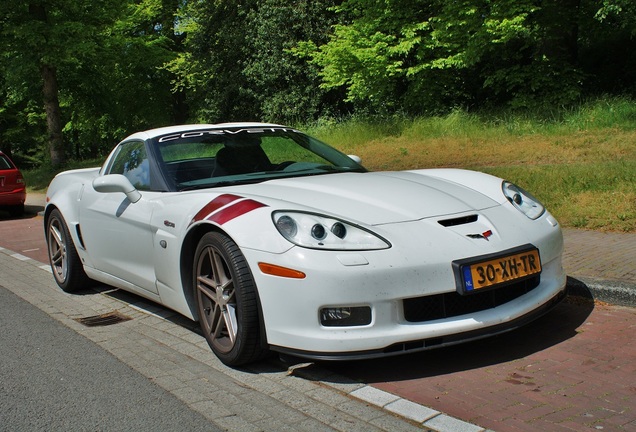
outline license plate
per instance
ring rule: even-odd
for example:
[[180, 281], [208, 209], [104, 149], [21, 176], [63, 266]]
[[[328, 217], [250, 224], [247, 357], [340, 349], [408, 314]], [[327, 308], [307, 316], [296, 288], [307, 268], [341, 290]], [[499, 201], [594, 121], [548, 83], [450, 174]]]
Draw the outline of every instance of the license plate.
[[467, 259], [453, 262], [458, 288], [461, 293], [466, 294], [485, 289], [490, 288], [531, 277], [541, 273], [542, 268], [538, 249], [529, 245], [506, 251], [500, 254]]

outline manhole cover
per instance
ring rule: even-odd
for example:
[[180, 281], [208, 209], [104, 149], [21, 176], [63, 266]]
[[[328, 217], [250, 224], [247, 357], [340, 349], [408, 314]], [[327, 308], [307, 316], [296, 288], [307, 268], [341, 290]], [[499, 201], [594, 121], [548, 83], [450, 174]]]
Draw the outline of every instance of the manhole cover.
[[131, 318], [124, 315], [116, 311], [99, 315], [81, 318], [76, 318], [75, 321], [79, 322], [79, 323], [89, 327], [106, 326], [115, 324], [126, 321], [131, 320]]

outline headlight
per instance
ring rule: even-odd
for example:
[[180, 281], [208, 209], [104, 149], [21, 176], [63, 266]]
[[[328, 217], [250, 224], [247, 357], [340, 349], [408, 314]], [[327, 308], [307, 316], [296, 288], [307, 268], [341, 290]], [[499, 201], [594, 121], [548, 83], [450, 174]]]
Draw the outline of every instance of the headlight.
[[273, 222], [279, 232], [289, 241], [301, 247], [330, 250], [374, 250], [390, 248], [390, 244], [384, 239], [365, 229], [347, 222], [321, 215], [310, 213], [286, 211], [273, 212]]
[[511, 204], [529, 218], [534, 220], [541, 216], [545, 210], [544, 206], [534, 197], [530, 193], [519, 187], [505, 180], [502, 185], [503, 193]]

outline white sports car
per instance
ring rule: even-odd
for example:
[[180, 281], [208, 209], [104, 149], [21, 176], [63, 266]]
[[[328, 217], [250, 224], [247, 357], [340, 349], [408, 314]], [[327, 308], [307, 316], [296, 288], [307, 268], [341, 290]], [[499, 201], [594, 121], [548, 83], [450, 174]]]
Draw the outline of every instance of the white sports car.
[[67, 171], [56, 176], [48, 189], [44, 223], [51, 267], [57, 284], [67, 292], [82, 288], [93, 280], [141, 295], [199, 322], [212, 351], [227, 365], [238, 365], [258, 360], [271, 351], [312, 359], [356, 359], [412, 352], [480, 338], [516, 328], [545, 313], [565, 296], [566, 277], [561, 262], [563, 243], [560, 227], [554, 217], [529, 193], [509, 182], [483, 173], [453, 169], [438, 169], [395, 172], [367, 172], [356, 157], [346, 155], [292, 128], [270, 124], [245, 123], [169, 127], [133, 134], [117, 145], [101, 168]]

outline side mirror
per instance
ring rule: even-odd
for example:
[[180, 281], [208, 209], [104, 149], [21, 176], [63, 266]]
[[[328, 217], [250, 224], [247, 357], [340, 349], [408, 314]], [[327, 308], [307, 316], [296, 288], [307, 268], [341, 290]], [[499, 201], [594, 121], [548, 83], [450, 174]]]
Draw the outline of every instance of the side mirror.
[[94, 179], [92, 183], [93, 187], [97, 192], [104, 193], [109, 193], [120, 192], [125, 194], [132, 203], [138, 202], [141, 198], [141, 194], [126, 177], [120, 174], [108, 174], [110, 175], [101, 176]]
[[356, 155], [348, 155], [348, 157], [358, 164], [362, 164], [360, 163], [362, 162], [360, 157]]

